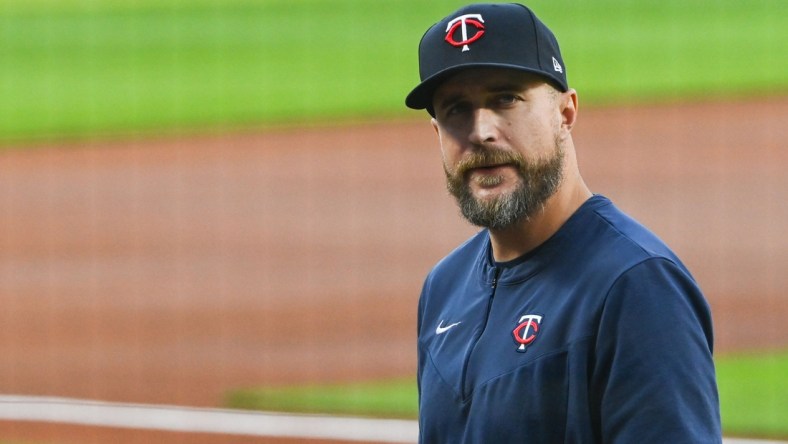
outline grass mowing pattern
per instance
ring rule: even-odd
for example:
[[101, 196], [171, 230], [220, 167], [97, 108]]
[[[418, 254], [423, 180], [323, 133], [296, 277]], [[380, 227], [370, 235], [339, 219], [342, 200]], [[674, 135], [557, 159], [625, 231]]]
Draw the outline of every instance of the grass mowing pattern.
[[[252, 126], [408, 115], [402, 100], [417, 80], [416, 45], [426, 27], [461, 3], [448, 0], [193, 0], [39, 0], [35, 1], [7, 0], [0, 7], [0, 143], [41, 138], [87, 137], [98, 134], [133, 134], [149, 132], [223, 130]], [[598, 0], [535, 0], [528, 2], [558, 35], [564, 51], [570, 84], [578, 89], [583, 104], [693, 99], [699, 97], [788, 92], [788, 19], [788, 3], [783, 0]]]
[[[718, 357], [716, 361], [724, 434], [731, 435], [788, 439], [788, 352], [778, 354], [760, 355], [741, 355]], [[415, 382], [411, 380], [386, 381], [317, 386], [279, 387], [237, 390], [228, 394], [226, 406], [234, 408], [288, 412], [317, 413], [415, 419], [417, 414], [417, 394]]]

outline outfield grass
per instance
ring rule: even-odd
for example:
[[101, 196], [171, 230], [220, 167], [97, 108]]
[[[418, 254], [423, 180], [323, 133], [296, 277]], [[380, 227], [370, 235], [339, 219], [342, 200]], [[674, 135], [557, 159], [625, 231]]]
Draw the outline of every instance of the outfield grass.
[[[453, 0], [245, 0], [4, 0], [0, 5], [0, 143], [43, 138], [86, 137], [97, 134], [137, 134], [149, 132], [223, 130], [241, 127], [409, 115], [403, 104], [404, 96], [417, 81], [416, 45], [426, 27], [461, 3]], [[570, 83], [580, 91], [583, 104], [675, 100], [788, 92], [788, 3], [783, 0], [536, 0], [528, 2], [556, 32], [563, 46]]]
[[[716, 359], [723, 428], [726, 435], [788, 439], [788, 351], [780, 354], [727, 356]], [[417, 392], [414, 380], [390, 380], [386, 381], [320, 386], [275, 387], [232, 391], [227, 397], [227, 406], [234, 408], [289, 412], [320, 413], [415, 419], [417, 414]]]

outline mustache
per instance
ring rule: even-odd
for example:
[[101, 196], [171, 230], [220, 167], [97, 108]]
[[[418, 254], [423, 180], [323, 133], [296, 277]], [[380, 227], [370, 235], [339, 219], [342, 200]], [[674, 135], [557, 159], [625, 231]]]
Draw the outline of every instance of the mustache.
[[454, 174], [459, 177], [463, 177], [469, 171], [473, 169], [506, 164], [510, 164], [515, 165], [518, 169], [522, 169], [525, 164], [524, 158], [518, 153], [496, 148], [486, 148], [483, 150], [473, 152], [457, 163]]

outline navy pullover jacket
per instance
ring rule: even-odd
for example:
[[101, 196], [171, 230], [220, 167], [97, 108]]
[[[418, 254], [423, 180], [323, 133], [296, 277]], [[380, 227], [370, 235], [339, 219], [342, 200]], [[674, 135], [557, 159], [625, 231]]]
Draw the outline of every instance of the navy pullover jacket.
[[607, 198], [597, 195], [588, 200], [549, 240], [523, 257], [507, 263], [493, 263], [488, 230], [481, 231], [437, 264], [425, 281], [418, 310], [418, 370], [420, 443], [639, 443], [720, 443], [721, 439], [718, 399], [712, 353], [712, 327], [709, 307], [689, 271], [655, 235], [616, 208]]

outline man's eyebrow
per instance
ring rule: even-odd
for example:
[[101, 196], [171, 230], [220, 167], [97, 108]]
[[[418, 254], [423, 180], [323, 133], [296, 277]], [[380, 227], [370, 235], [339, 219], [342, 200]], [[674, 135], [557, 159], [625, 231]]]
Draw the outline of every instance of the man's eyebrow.
[[522, 85], [515, 83], [503, 83], [501, 84], [493, 85], [486, 89], [489, 92], [494, 92], [492, 93], [501, 92], [506, 92], [519, 91], [523, 89]]
[[439, 100], [438, 106], [442, 108], [446, 108], [464, 99], [464, 94], [460, 92], [454, 93], [447, 96]]
[[[513, 92], [522, 90], [525, 88], [522, 84], [515, 82], [508, 82], [504, 83], [494, 84], [485, 88], [485, 92], [490, 93]], [[465, 97], [464, 91], [457, 91], [459, 92], [450, 93], [443, 98], [440, 99], [437, 103], [437, 107], [446, 108], [454, 104], [462, 101]]]

